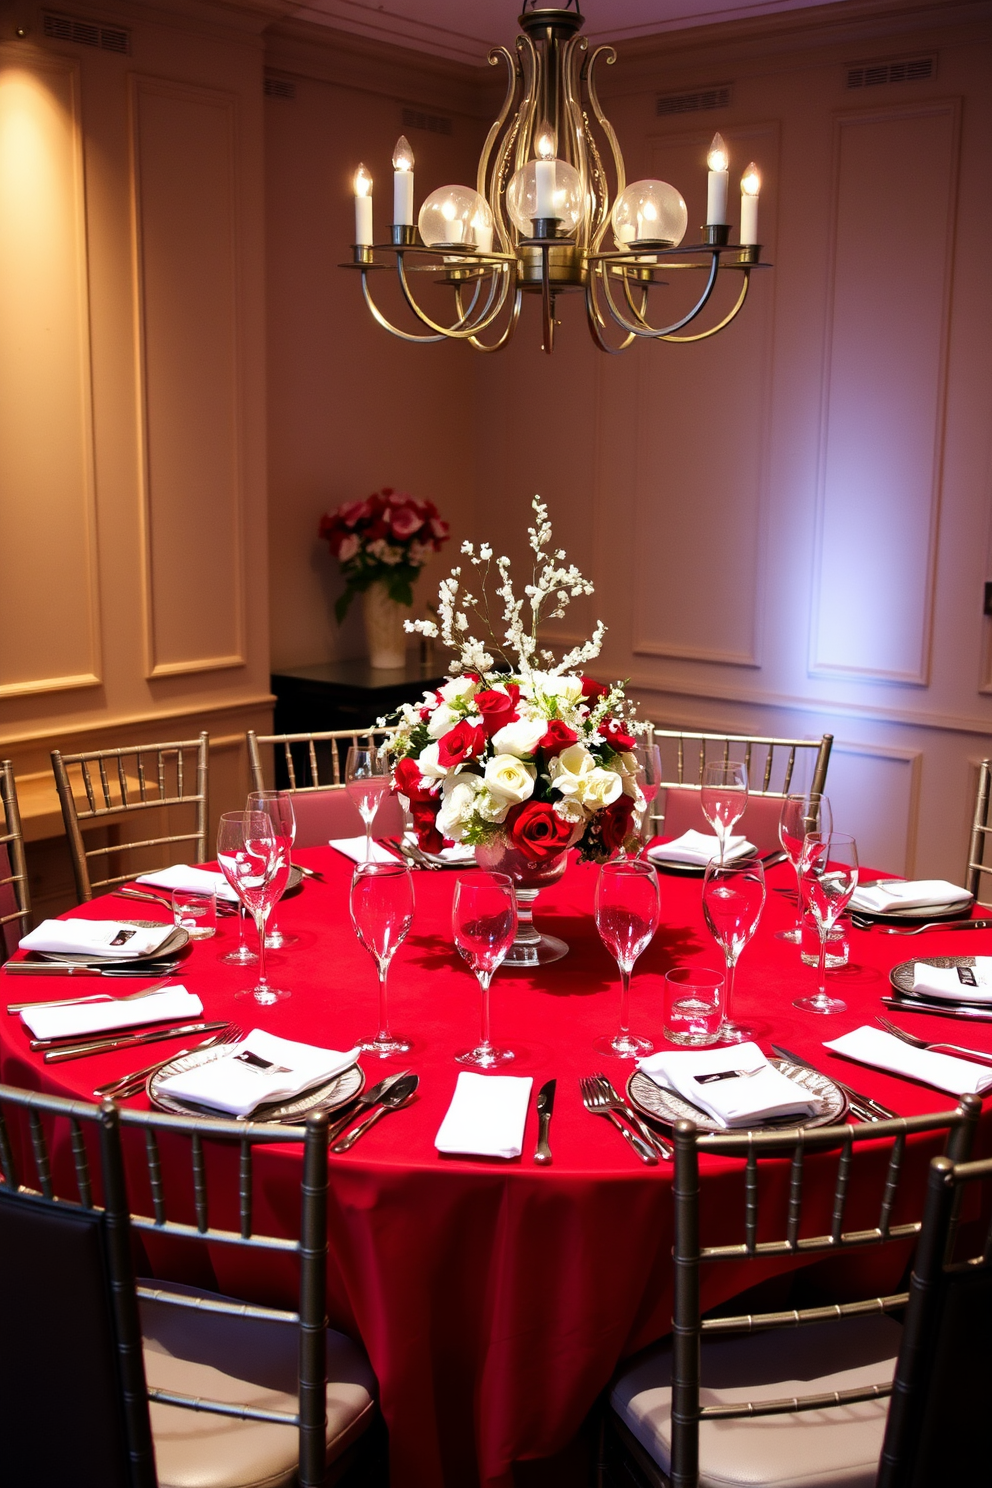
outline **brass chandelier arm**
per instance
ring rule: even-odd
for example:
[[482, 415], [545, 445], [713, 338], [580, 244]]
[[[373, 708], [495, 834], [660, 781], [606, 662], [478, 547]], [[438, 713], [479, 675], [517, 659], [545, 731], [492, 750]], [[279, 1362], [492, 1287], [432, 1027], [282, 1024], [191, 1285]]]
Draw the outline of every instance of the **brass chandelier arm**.
[[[484, 307], [468, 327], [469, 331], [473, 333], [488, 328], [501, 313], [506, 301], [509, 284], [508, 275], [504, 273], [498, 277], [494, 271], [490, 276], [490, 284], [488, 296]], [[472, 316], [482, 287], [482, 280], [480, 276], [467, 312], [463, 306], [463, 286], [459, 284], [455, 286], [455, 302], [461, 318], [456, 324], [460, 327], [466, 325]], [[499, 302], [490, 315], [498, 284], [501, 290]], [[471, 334], [466, 339], [471, 340]]]
[[[594, 76], [596, 65], [600, 58], [606, 56], [606, 65], [611, 66], [616, 62], [616, 52], [611, 46], [599, 46], [591, 53], [584, 65], [583, 74], [590, 103], [597, 122], [609, 144], [613, 159], [616, 178], [615, 202], [626, 187], [625, 165], [617, 136], [600, 104]], [[590, 243], [592, 251], [598, 251], [609, 226], [610, 215], [608, 211]]]
[[658, 328], [650, 327], [645, 320], [633, 325], [623, 314], [614, 299], [608, 261], [601, 264], [599, 274], [611, 315], [624, 330], [652, 339], [667, 339], [693, 321], [706, 306], [714, 289], [719, 269], [719, 254], [713, 253], [706, 285], [700, 297], [692, 309], [679, 319], [664, 327]]
[[484, 343], [475, 336], [469, 337], [469, 344], [476, 350], [487, 353], [499, 351], [509, 342], [515, 330], [520, 314], [523, 297], [523, 290], [517, 289], [514, 295], [513, 305], [505, 328], [500, 336], [494, 343], [488, 344]]
[[483, 331], [496, 319], [505, 302], [508, 279], [503, 272], [504, 288], [496, 308], [489, 313], [493, 297], [491, 293], [484, 313], [471, 324], [466, 324], [467, 316], [471, 316], [481, 288], [481, 282], [477, 289], [468, 313], [450, 327], [442, 327], [424, 312], [417, 303], [410, 289], [402, 254], [397, 259], [397, 272], [405, 300], [411, 310], [425, 326], [442, 337], [468, 340], [473, 335]]
[[590, 274], [586, 288], [587, 319], [591, 335], [597, 348], [611, 355], [616, 355], [625, 350], [637, 339], [635, 332], [630, 330], [618, 346], [611, 346], [603, 334], [607, 326], [607, 322], [600, 309], [596, 298], [594, 274]]
[[363, 294], [367, 306], [377, 323], [392, 334], [402, 340], [413, 343], [437, 343], [449, 338], [443, 333], [432, 335], [423, 335], [404, 331], [395, 326], [384, 316], [375, 303], [372, 297], [368, 282], [368, 274], [364, 269], [361, 274]]
[[487, 175], [490, 156], [497, 139], [508, 117], [516, 93], [520, 75], [513, 57], [506, 47], [496, 47], [488, 55], [489, 66], [498, 66], [501, 60], [505, 62], [508, 74], [507, 89], [503, 104], [497, 117], [489, 130], [479, 158], [477, 177], [477, 191], [485, 198], [487, 194]]
[[745, 301], [748, 291], [750, 280], [750, 271], [745, 270], [743, 276], [743, 282], [740, 294], [735, 304], [728, 314], [719, 323], [704, 331], [693, 335], [682, 336], [665, 334], [660, 339], [680, 344], [687, 344], [707, 339], [720, 331], [730, 324], [739, 312]]

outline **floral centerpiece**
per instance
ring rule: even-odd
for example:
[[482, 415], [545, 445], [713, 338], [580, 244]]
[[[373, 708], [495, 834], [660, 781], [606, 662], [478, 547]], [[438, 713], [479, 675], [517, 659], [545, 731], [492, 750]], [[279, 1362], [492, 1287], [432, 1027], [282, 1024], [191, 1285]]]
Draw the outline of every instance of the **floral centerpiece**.
[[373, 666], [402, 666], [404, 661], [403, 609], [413, 605], [413, 585], [432, 553], [439, 551], [450, 535], [449, 524], [439, 516], [435, 503], [418, 501], [408, 494], [387, 487], [358, 502], [347, 503], [322, 517], [318, 535], [327, 541], [345, 579], [345, 587], [335, 604], [335, 616], [341, 624], [356, 593], [365, 597], [365, 617]]
[[[552, 531], [545, 504], [534, 498], [535, 525], [528, 529], [533, 558], [532, 578], [518, 598], [511, 580], [509, 559], [494, 556], [489, 544], [464, 543], [461, 551], [475, 572], [479, 594], [468, 591], [459, 566], [439, 586], [438, 621], [406, 621], [407, 630], [439, 638], [457, 654], [443, 687], [400, 709], [387, 744], [393, 764], [394, 789], [408, 801], [421, 850], [438, 853], [446, 841], [474, 846], [479, 864], [510, 872], [520, 890], [550, 882], [564, 870], [567, 848], [577, 846], [584, 859], [599, 861], [636, 844], [634, 813], [644, 807], [634, 749], [637, 726], [621, 682], [605, 686], [577, 670], [599, 655], [606, 627], [599, 621], [591, 638], [559, 659], [538, 640], [542, 621], [562, 618], [572, 598], [593, 594], [593, 586], [560, 550], [551, 551]], [[490, 617], [496, 599], [501, 602], [503, 641], [496, 639]], [[484, 641], [471, 633], [477, 621], [487, 634]]]

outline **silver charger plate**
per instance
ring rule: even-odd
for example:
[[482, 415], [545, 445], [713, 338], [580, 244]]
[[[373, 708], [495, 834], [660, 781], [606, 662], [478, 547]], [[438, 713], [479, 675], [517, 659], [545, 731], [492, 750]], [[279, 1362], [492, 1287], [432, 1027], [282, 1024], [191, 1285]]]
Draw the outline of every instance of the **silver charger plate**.
[[[818, 1127], [843, 1122], [848, 1109], [848, 1100], [843, 1091], [830, 1079], [818, 1071], [778, 1058], [767, 1062], [808, 1092], [817, 1106], [815, 1113], [807, 1117], [787, 1116], [756, 1123], [751, 1130], [768, 1130]], [[718, 1126], [709, 1115], [674, 1092], [662, 1089], [642, 1071], [635, 1069], [627, 1082], [627, 1093], [632, 1105], [641, 1112], [666, 1127], [671, 1127], [680, 1119], [692, 1120], [700, 1130], [713, 1133], [730, 1131], [739, 1132], [748, 1128], [726, 1128]]]
[[146, 1092], [153, 1105], [171, 1114], [204, 1116], [222, 1119], [242, 1119], [254, 1122], [277, 1122], [281, 1124], [303, 1124], [311, 1111], [318, 1109], [331, 1111], [346, 1105], [360, 1094], [365, 1084], [365, 1074], [360, 1065], [354, 1065], [328, 1081], [316, 1086], [289, 1100], [258, 1107], [247, 1118], [232, 1117], [214, 1108], [181, 1101], [160, 1088], [163, 1081], [172, 1076], [203, 1065], [230, 1054], [230, 1044], [199, 1050], [172, 1060], [150, 1076], [146, 1082]]
[[880, 924], [900, 924], [908, 921], [931, 920], [960, 917], [970, 910], [974, 901], [974, 895], [962, 890], [962, 898], [948, 905], [920, 906], [882, 912], [861, 908], [852, 903], [848, 907], [848, 911], [872, 920]]
[[[976, 959], [974, 955], [960, 955], [956, 956], [915, 957], [894, 967], [890, 972], [890, 983], [897, 992], [914, 995], [914, 968], [918, 963], [939, 968], [951, 968], [963, 966], [973, 966]], [[949, 1007], [953, 1007], [956, 1003], [966, 1003], [970, 1001], [967, 994], [968, 989], [962, 986], [960, 995], [952, 999], [946, 999]], [[939, 1005], [944, 1000], [927, 993], [920, 992], [915, 994]], [[988, 1001], [975, 1001], [974, 1005], [988, 1008]]]
[[[145, 960], [156, 961], [172, 956], [190, 943], [190, 933], [182, 927], [176, 926], [168, 937], [153, 951], [140, 956], [107, 957], [92, 953], [86, 954], [47, 952], [35, 952], [41, 959], [57, 963], [108, 966], [127, 965]], [[163, 928], [166, 922], [143, 920], [128, 918], [117, 922], [139, 928]]]
[[301, 869], [298, 865], [291, 865], [290, 871], [286, 886], [283, 892], [283, 898], [295, 893], [299, 892], [304, 882], [304, 875]]

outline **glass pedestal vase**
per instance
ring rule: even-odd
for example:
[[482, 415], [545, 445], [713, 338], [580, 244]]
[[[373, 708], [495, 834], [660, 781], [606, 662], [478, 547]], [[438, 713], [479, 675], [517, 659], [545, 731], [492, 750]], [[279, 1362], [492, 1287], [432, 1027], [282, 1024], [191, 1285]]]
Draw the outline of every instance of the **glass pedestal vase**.
[[385, 584], [376, 581], [362, 595], [364, 624], [369, 653], [370, 664], [373, 669], [398, 670], [405, 667], [406, 655], [406, 637], [403, 621], [413, 613], [409, 608], [392, 599]]
[[503, 967], [527, 969], [556, 962], [567, 954], [569, 947], [562, 939], [539, 933], [533, 922], [534, 903], [541, 889], [558, 881], [564, 873], [568, 858], [567, 849], [545, 861], [535, 862], [504, 838], [495, 838], [489, 842], [475, 848], [476, 862], [482, 870], [507, 874], [513, 882], [517, 909], [518, 927], [515, 939], [503, 962]]

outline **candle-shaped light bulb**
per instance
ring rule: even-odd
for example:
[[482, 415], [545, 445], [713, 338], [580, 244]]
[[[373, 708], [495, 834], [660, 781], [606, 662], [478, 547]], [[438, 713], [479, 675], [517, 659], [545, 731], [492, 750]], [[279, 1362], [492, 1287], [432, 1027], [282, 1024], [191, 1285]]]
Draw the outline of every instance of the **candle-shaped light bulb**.
[[535, 219], [556, 219], [558, 215], [555, 201], [556, 185], [555, 140], [553, 132], [549, 127], [543, 125], [536, 140], [535, 185], [536, 190]]
[[413, 225], [414, 179], [413, 175], [414, 157], [412, 149], [405, 136], [400, 136], [396, 143], [392, 158], [394, 170], [394, 195], [393, 218], [394, 225]]
[[755, 163], [750, 162], [741, 178], [741, 220], [740, 241], [742, 245], [754, 245], [758, 243], [758, 201], [761, 183], [759, 171]]
[[456, 203], [449, 198], [442, 203], [441, 213], [446, 225], [445, 234], [445, 241], [449, 243], [459, 243], [463, 240], [464, 225], [458, 213]]
[[656, 227], [658, 215], [654, 201], [646, 200], [640, 204], [636, 218], [636, 240], [652, 239], [657, 236]]
[[360, 163], [354, 178], [356, 229], [355, 243], [360, 246], [371, 246], [373, 242], [372, 189], [372, 177], [365, 165]]
[[729, 155], [724, 141], [720, 133], [715, 133], [707, 157], [708, 170], [707, 193], [707, 225], [721, 225], [726, 223], [729, 179]]

